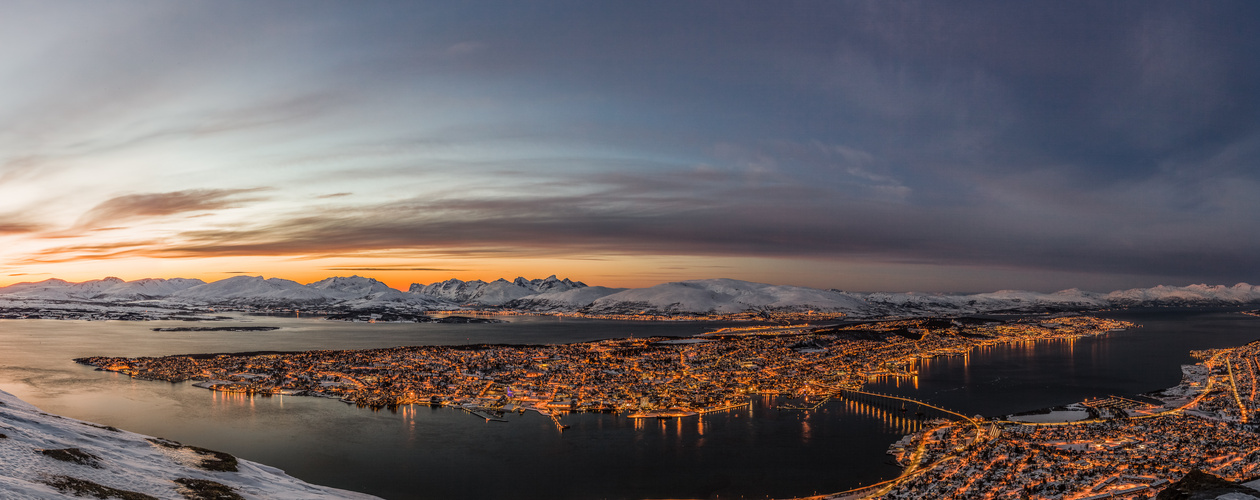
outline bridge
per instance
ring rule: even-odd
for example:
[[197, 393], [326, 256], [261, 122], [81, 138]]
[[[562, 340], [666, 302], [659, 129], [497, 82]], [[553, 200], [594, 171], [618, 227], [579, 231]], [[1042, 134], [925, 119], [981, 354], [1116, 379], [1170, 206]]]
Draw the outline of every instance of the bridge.
[[[955, 459], [951, 454], [929, 464], [920, 466], [926, 444], [921, 441], [916, 450], [912, 453], [910, 463], [898, 477], [858, 488], [827, 494], [796, 498], [790, 500], [854, 500], [873, 497], [886, 493], [902, 482], [913, 478], [939, 465]], [[922, 401], [901, 396], [851, 389], [836, 389], [829, 396], [843, 396], [851, 394], [911, 403], [957, 417], [975, 428], [976, 436], [971, 446], [978, 446], [987, 435], [991, 441], [1000, 436], [1000, 432], [995, 425], [990, 424], [987, 433], [982, 426], [981, 422], [960, 413]]]

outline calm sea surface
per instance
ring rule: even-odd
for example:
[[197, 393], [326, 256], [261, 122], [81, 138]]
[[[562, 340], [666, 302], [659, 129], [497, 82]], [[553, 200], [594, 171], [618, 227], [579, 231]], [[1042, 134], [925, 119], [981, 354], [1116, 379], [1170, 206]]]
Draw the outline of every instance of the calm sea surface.
[[[916, 427], [916, 421], [894, 408], [835, 400], [814, 412], [775, 410], [776, 400], [756, 399], [750, 408], [696, 418], [642, 421], [597, 414], [567, 415], [563, 420], [572, 427], [562, 433], [538, 414], [510, 415], [508, 423], [487, 422], [456, 410], [406, 406], [396, 412], [361, 409], [332, 400], [306, 397], [249, 397], [219, 394], [182, 384], [139, 381], [72, 363], [71, 358], [93, 355], [138, 356], [266, 350], [350, 349], [464, 343], [560, 343], [633, 336], [698, 334], [710, 325], [509, 317], [509, 324], [352, 324], [298, 318], [244, 317], [230, 323], [281, 327], [271, 332], [153, 332], [150, 328], [197, 325], [179, 322], [98, 322], [0, 320], [0, 387], [47, 411], [223, 451], [274, 466], [311, 482], [375, 494], [387, 498], [483, 498], [490, 495], [518, 498], [755, 498], [792, 496], [847, 489], [897, 475], [884, 452], [889, 444]], [[1175, 385], [1189, 350], [1237, 345], [1260, 338], [1260, 320], [1229, 310], [1107, 312], [1106, 316], [1143, 323], [1144, 328], [1089, 339], [993, 347], [964, 356], [927, 361], [917, 386], [907, 381], [874, 383], [875, 390], [906, 394], [964, 412], [994, 415], [1077, 401], [1090, 396], [1135, 394]]]
[[968, 414], [994, 416], [1080, 401], [1087, 398], [1112, 395], [1131, 396], [1177, 385], [1181, 378], [1180, 365], [1194, 363], [1190, 350], [1236, 346], [1260, 339], [1260, 318], [1240, 314], [1237, 309], [1160, 309], [1106, 312], [1098, 315], [1141, 324], [1141, 328], [1073, 341], [1049, 341], [993, 346], [973, 351], [970, 355], [932, 359], [921, 365], [918, 388], [911, 384], [886, 382], [871, 385], [871, 390], [900, 394], [935, 403]]

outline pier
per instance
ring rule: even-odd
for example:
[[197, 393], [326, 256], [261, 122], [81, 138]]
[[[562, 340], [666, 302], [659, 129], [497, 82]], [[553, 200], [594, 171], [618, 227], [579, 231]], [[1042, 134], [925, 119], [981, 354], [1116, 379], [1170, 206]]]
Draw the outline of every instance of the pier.
[[559, 431], [563, 432], [564, 430], [570, 427], [561, 423], [560, 421], [558, 412], [549, 409], [548, 414], [553, 423]]
[[815, 411], [817, 410], [831, 399], [830, 394], [813, 405], [807, 406], [799, 406], [788, 404], [783, 404], [776, 407], [779, 410], [796, 410]]
[[508, 420], [504, 419], [499, 415], [495, 415], [491, 410], [484, 408], [474, 408], [462, 406], [458, 406], [458, 408], [470, 414], [484, 419], [488, 422], [492, 421], [499, 422], [507, 422]]

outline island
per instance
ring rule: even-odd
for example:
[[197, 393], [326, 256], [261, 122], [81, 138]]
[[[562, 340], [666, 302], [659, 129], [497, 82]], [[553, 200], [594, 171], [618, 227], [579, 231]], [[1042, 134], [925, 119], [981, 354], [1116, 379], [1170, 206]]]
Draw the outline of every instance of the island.
[[632, 417], [691, 415], [743, 406], [757, 393], [822, 399], [843, 390], [859, 389], [874, 376], [914, 377], [914, 360], [965, 353], [978, 346], [1027, 340], [1077, 338], [1135, 326], [1126, 322], [1069, 314], [1010, 320], [924, 319], [860, 322], [845, 325], [745, 328], [692, 338], [625, 338], [561, 345], [498, 345], [418, 346], [363, 350], [322, 350], [290, 354], [144, 357], [87, 357], [74, 361], [141, 379], [175, 382], [196, 381], [199, 387], [226, 392], [324, 396], [371, 408], [416, 404], [444, 405], [489, 412], [531, 409], [552, 416], [571, 411], [615, 412]]

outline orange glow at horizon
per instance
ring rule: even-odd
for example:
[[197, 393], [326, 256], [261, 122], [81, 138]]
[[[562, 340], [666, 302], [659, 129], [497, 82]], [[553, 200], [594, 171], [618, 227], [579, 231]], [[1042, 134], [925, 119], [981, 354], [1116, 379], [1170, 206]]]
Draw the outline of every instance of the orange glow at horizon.
[[[454, 278], [466, 281], [525, 278], [539, 279], [554, 275], [595, 286], [638, 288], [674, 281], [710, 278], [729, 278], [788, 284], [781, 281], [791, 273], [785, 273], [776, 278], [772, 273], [756, 272], [767, 268], [788, 270], [791, 266], [753, 265], [748, 259], [663, 256], [624, 256], [619, 258], [575, 259], [551, 258], [517, 259], [436, 259], [418, 263], [414, 260], [390, 259], [372, 259], [366, 265], [362, 259], [340, 258], [240, 257], [219, 257], [196, 259], [129, 258], [106, 260], [89, 259], [49, 264], [0, 268], [0, 286], [57, 278], [72, 282], [80, 282], [115, 277], [128, 281], [147, 278], [191, 278], [212, 282], [240, 275], [287, 279], [304, 284], [335, 276], [361, 276], [375, 279], [404, 292], [414, 283], [428, 284]], [[723, 259], [731, 265], [714, 265]]]
[[[407, 291], [412, 283], [428, 284], [451, 279], [492, 281], [498, 279], [539, 279], [554, 275], [595, 286], [618, 288], [642, 288], [670, 282], [698, 279], [727, 278], [761, 283], [863, 292], [988, 292], [996, 289], [985, 281], [996, 276], [1016, 281], [1031, 277], [1018, 270], [908, 264], [891, 262], [735, 256], [598, 254], [582, 256], [560, 256], [495, 258], [374, 252], [353, 255], [335, 256], [234, 256], [166, 258], [139, 255], [114, 258], [68, 258], [55, 262], [0, 262], [0, 286], [55, 278], [76, 282], [115, 277], [129, 281], [147, 278], [194, 278], [212, 282], [239, 275], [286, 279], [306, 284], [330, 277], [356, 275], [376, 279], [395, 289]], [[1072, 275], [1063, 275], [1064, 285], [1075, 283]], [[1068, 286], [1036, 290], [1051, 293]]]

